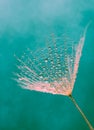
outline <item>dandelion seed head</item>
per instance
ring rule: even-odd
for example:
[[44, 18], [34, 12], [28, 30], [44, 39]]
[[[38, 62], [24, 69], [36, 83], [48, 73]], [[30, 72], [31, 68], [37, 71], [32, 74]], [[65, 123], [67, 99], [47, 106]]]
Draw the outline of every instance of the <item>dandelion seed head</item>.
[[17, 58], [18, 62], [19, 62], [17, 66], [19, 73], [16, 73], [16, 79], [19, 84], [22, 88], [43, 92], [55, 94], [59, 94], [69, 96], [72, 92], [74, 85], [78, 69], [80, 59], [85, 39], [85, 33], [84, 33], [77, 43], [77, 44], [68, 38], [64, 36], [60, 38], [54, 37], [50, 39], [47, 43], [45, 48], [37, 50], [37, 51], [33, 53], [30, 49], [27, 50], [21, 58]]

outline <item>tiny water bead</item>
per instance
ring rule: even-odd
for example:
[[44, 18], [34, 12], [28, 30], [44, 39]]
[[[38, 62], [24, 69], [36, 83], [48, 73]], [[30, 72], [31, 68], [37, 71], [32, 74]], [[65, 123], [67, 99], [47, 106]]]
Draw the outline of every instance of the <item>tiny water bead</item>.
[[45, 59], [45, 63], [49, 62], [48, 61], [48, 59]]

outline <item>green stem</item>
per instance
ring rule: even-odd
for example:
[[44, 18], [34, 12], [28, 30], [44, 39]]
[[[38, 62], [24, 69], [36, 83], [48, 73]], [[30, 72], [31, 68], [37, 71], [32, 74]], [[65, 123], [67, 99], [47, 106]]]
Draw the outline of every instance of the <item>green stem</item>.
[[94, 129], [90, 123], [85, 115], [81, 109], [76, 102], [72, 95], [69, 95], [69, 97], [78, 110], [84, 119], [88, 126], [89, 126], [90, 130], [94, 130]]

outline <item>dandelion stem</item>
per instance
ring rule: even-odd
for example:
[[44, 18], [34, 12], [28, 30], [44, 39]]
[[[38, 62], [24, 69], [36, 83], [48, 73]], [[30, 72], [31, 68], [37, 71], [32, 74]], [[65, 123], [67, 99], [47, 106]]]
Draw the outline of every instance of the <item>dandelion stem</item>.
[[94, 130], [94, 129], [90, 123], [85, 115], [81, 109], [76, 102], [73, 96], [71, 95], [69, 95], [69, 97], [73, 103], [80, 113], [89, 127], [91, 129], [89, 130]]

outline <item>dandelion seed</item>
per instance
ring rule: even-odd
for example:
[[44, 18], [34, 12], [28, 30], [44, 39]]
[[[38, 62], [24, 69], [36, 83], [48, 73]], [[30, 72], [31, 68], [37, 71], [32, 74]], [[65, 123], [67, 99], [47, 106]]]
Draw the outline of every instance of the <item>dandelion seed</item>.
[[[53, 40], [53, 39], [47, 43], [47, 47], [44, 49], [37, 51], [34, 54], [30, 52], [30, 49], [28, 55], [25, 54], [22, 59], [19, 59], [17, 58], [20, 64], [18, 67], [18, 68], [20, 71], [20, 73], [15, 75], [18, 77], [16, 79], [19, 84], [22, 88], [43, 92], [55, 94], [64, 95], [68, 96], [72, 101], [75, 105], [88, 125], [90, 129], [90, 130], [94, 130], [90, 123], [82, 111], [79, 107], [76, 102], [72, 96], [72, 93], [74, 85], [76, 78], [77, 73], [80, 59], [84, 43], [85, 39], [86, 31], [88, 27], [88, 25], [87, 25], [84, 32], [83, 36], [80, 39], [77, 45], [70, 42], [70, 45], [67, 40], [63, 39], [57, 38]], [[58, 44], [61, 43], [63, 44]]]

